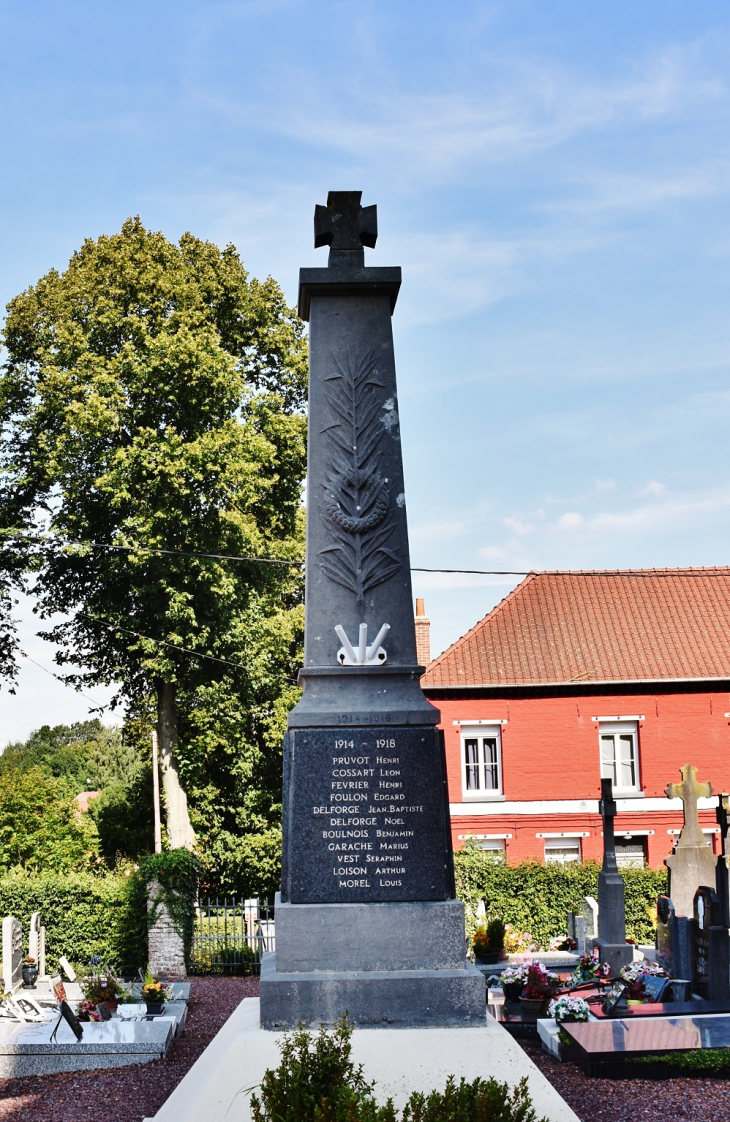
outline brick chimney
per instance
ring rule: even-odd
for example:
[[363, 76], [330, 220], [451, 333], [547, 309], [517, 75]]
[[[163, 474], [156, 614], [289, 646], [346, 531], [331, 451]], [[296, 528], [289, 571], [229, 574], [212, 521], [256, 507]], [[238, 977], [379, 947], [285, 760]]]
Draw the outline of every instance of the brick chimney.
[[424, 598], [416, 598], [415, 626], [417, 659], [419, 664], [427, 667], [431, 661], [430, 650], [430, 619], [425, 615]]

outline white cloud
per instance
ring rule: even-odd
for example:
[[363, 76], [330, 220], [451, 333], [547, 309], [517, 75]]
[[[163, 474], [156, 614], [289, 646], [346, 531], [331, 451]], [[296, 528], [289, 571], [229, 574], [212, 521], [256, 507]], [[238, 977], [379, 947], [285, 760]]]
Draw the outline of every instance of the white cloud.
[[610, 478], [605, 480], [595, 479], [593, 487], [595, 492], [599, 493], [610, 492], [614, 491], [616, 488], [615, 480]]
[[584, 525], [584, 519], [582, 515], [576, 512], [566, 512], [558, 519], [557, 524], [559, 529], [567, 531], [578, 529]]
[[535, 524], [526, 521], [514, 516], [508, 516], [502, 519], [503, 525], [510, 529], [515, 533], [520, 536], [533, 532], [536, 528]]
[[638, 494], [643, 497], [646, 496], [654, 496], [658, 497], [667, 493], [667, 486], [659, 481], [652, 480], [639, 490]]
[[498, 546], [481, 547], [478, 551], [480, 557], [488, 561], [496, 561], [504, 559], [507, 555], [507, 551], [505, 548]]

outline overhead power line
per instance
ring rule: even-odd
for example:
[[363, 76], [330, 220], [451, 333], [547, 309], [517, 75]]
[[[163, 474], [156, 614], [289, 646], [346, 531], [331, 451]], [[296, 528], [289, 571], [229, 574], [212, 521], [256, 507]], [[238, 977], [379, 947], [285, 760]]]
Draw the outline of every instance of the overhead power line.
[[[680, 567], [673, 569], [655, 569], [552, 570], [548, 569], [512, 570], [485, 570], [446, 568], [411, 567], [410, 572], [458, 575], [508, 575], [523, 576], [538, 575], [602, 577], [617, 575], [634, 578], [653, 578], [700, 574], [706, 576], [727, 575], [727, 566], [706, 566], [702, 567]], [[0, 534], [11, 541], [48, 542], [62, 546], [67, 546], [124, 552], [200, 558], [249, 563], [259, 563], [301, 568], [305, 564], [305, 560], [233, 555], [182, 550], [172, 550], [138, 545], [126, 546], [90, 541], [72, 541], [12, 531], [0, 530]]]
[[212, 661], [239, 669], [245, 670], [247, 668], [242, 664], [214, 656], [188, 648], [160, 639], [145, 635], [122, 625], [103, 620], [99, 617], [86, 613], [76, 612], [79, 617], [94, 621], [111, 630], [120, 631], [130, 634], [147, 641], [189, 654], [195, 657]]
[[72, 688], [83, 697], [92, 702], [98, 711], [103, 712], [106, 707], [102, 705], [81, 690], [75, 687], [68, 681], [59, 675], [49, 670], [37, 661], [26, 654], [22, 654], [24, 658], [42, 670], [49, 675], [53, 677], [67, 687]]

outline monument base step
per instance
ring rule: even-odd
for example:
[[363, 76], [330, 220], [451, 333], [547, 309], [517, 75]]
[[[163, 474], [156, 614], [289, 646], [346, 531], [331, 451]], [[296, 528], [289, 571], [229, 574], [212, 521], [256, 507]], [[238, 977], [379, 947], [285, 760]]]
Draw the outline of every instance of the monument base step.
[[485, 980], [477, 968], [467, 960], [463, 969], [445, 970], [360, 971], [356, 972], [333, 971], [317, 973], [277, 973], [275, 954], [267, 954], [262, 959], [260, 985], [262, 1027], [269, 1030], [293, 1028], [300, 1024], [317, 1028], [321, 1024], [331, 1025], [346, 1012], [355, 1026], [441, 1027], [483, 1024], [486, 1010]]
[[[356, 1065], [363, 1064], [365, 1079], [375, 1083], [374, 1096], [382, 1104], [391, 1096], [397, 1109], [401, 1109], [413, 1091], [443, 1090], [449, 1075], [470, 1080], [493, 1077], [512, 1086], [526, 1076], [537, 1116], [552, 1122], [579, 1122], [576, 1115], [518, 1044], [501, 1026], [483, 1012], [480, 1026], [442, 1029], [373, 1028], [355, 1030], [352, 1037], [352, 1057]], [[258, 999], [245, 999], [153, 1118], [157, 1122], [250, 1122], [250, 1093], [258, 1090], [265, 1070], [279, 1066], [281, 1034], [260, 1029]]]
[[628, 965], [633, 961], [634, 951], [633, 945], [625, 943], [609, 943], [605, 940], [599, 938], [593, 940], [593, 946], [598, 949], [600, 961], [609, 965], [612, 979], [618, 977], [622, 968]]

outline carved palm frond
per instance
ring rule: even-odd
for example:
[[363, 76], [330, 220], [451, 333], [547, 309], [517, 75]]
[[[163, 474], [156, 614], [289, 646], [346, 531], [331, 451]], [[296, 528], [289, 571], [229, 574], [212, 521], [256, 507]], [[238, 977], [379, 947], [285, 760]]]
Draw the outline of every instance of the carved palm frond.
[[356, 594], [359, 607], [363, 610], [365, 593], [395, 575], [402, 564], [396, 550], [385, 547], [396, 527], [388, 486], [379, 471], [380, 456], [378, 450], [384, 431], [379, 417], [384, 405], [378, 390], [386, 387], [377, 375], [377, 359], [371, 350], [355, 361], [349, 353], [333, 356], [337, 371], [326, 378], [326, 399], [336, 419], [319, 430], [329, 444], [331, 468], [323, 485], [325, 493], [324, 510], [335, 544], [319, 552], [325, 557], [320, 564], [321, 571], [331, 579]]

